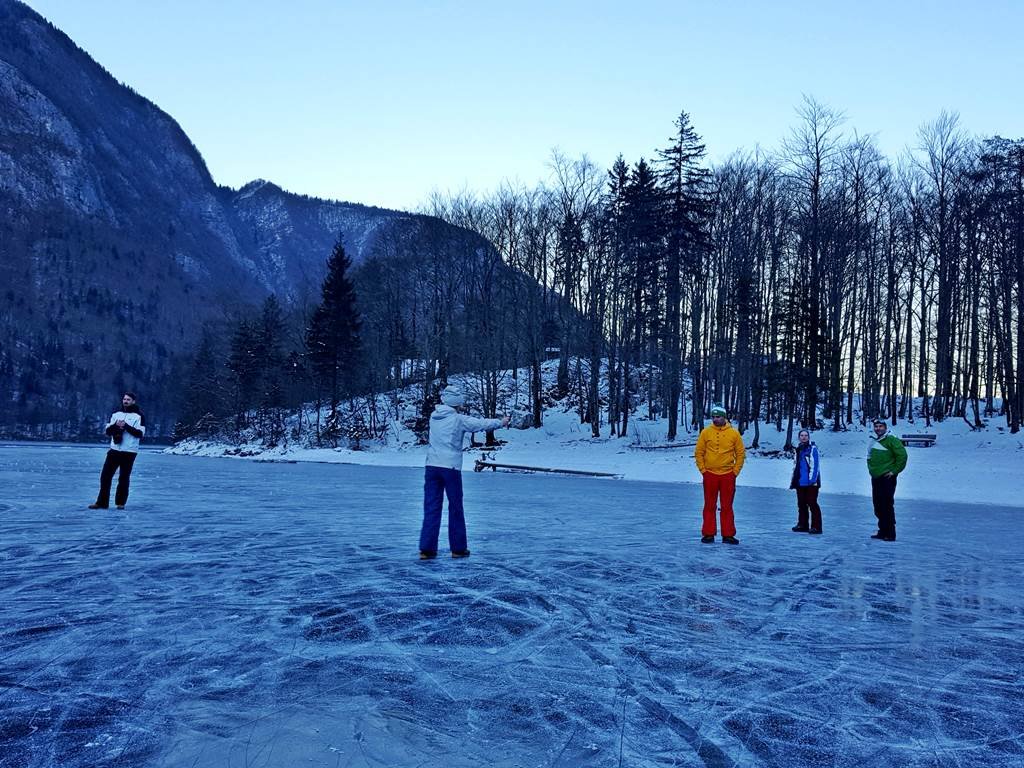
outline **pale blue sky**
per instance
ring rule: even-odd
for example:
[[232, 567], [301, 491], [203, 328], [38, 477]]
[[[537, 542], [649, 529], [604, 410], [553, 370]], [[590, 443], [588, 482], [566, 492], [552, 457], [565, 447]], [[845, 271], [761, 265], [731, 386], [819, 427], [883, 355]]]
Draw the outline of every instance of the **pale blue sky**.
[[705, 2], [638, 0], [631, 2], [387, 2], [228, 0], [29, 0], [28, 4], [62, 29], [113, 74], [174, 116], [201, 150], [217, 182], [236, 187], [254, 178], [267, 178], [294, 192], [396, 208], [415, 208], [433, 189], [490, 191], [505, 178], [531, 184], [545, 177], [552, 147], [609, 165], [620, 151], [631, 162], [665, 144], [679, 110], [688, 110], [714, 161], [742, 148], [775, 149], [792, 125], [803, 93], [847, 112], [849, 129], [877, 134], [882, 150], [893, 157], [915, 140], [918, 127], [944, 109], [960, 112], [963, 127], [976, 134], [1024, 135], [1024, 0], [845, 2]]

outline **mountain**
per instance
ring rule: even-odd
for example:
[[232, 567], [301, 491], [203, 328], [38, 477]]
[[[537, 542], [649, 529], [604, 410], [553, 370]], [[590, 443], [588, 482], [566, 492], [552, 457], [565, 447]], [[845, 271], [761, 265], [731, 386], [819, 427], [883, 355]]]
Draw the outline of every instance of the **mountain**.
[[[355, 264], [360, 264], [377, 251], [380, 241], [415, 240], [426, 221], [437, 222], [429, 217], [354, 204], [322, 200], [288, 193], [270, 182], [256, 179], [237, 191], [226, 190], [225, 206], [231, 211], [236, 241], [250, 260], [252, 272], [266, 291], [275, 292], [284, 298], [295, 299], [319, 289], [324, 273], [324, 265], [338, 234], [342, 234], [347, 251]], [[470, 234], [441, 223], [452, 238], [465, 239]], [[488, 247], [486, 242], [477, 240], [476, 247]]]
[[216, 185], [200, 153], [173, 118], [118, 81], [44, 18], [17, 0], [0, 1], [0, 434], [63, 437], [90, 433], [123, 388], [139, 389], [150, 412], [161, 413], [153, 431], [166, 431], [173, 422], [169, 396], [176, 364], [193, 350], [201, 325], [257, 303], [272, 292], [288, 303], [315, 297], [333, 244], [341, 237], [356, 265], [394, 241], [427, 253], [438, 246], [438, 231], [462, 248], [489, 248], [485, 241], [429, 217], [291, 194], [266, 181], [254, 181], [237, 191]]

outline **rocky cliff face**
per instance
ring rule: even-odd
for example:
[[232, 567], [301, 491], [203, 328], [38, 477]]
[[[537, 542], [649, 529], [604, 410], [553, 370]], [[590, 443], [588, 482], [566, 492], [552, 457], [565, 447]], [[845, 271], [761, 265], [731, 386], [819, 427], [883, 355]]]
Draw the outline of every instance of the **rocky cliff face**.
[[[295, 299], [312, 288], [317, 291], [323, 276], [324, 262], [340, 232], [354, 264], [359, 264], [375, 252], [381, 239], [399, 238], [416, 230], [422, 216], [359, 205], [333, 202], [289, 194], [270, 182], [257, 180], [228, 195], [224, 201], [233, 215], [236, 240], [251, 259], [251, 271], [266, 290], [278, 292], [283, 298]], [[453, 229], [452, 236], [463, 236]]]
[[[216, 186], [195, 146], [169, 115], [113, 78], [71, 40], [28, 7], [14, 0], [0, 0], [0, 433], [57, 436], [91, 430], [88, 421], [102, 415], [123, 386], [145, 391], [151, 410], [165, 405], [175, 361], [192, 350], [200, 325], [276, 292], [284, 301], [315, 298], [332, 245], [341, 236], [356, 265], [393, 239], [428, 251], [436, 245], [438, 225], [463, 247], [487, 247], [467, 234], [416, 215], [298, 196], [261, 180], [236, 191]], [[428, 230], [431, 239], [415, 243]]]

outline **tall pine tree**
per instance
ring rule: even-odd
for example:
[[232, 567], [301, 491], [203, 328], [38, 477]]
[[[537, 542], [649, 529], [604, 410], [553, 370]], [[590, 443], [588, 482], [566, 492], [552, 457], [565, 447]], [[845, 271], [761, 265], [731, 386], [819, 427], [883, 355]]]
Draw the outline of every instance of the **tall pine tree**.
[[206, 325], [184, 383], [181, 412], [174, 436], [178, 440], [194, 436], [210, 437], [217, 428], [218, 420], [227, 410], [224, 380], [221, 365], [222, 353], [217, 347], [214, 330]]
[[285, 323], [283, 310], [277, 296], [272, 294], [264, 302], [256, 331], [257, 351], [262, 370], [259, 406], [262, 435], [273, 446], [284, 434], [284, 419], [282, 410], [284, 405]]
[[354, 286], [348, 274], [352, 264], [340, 240], [335, 246], [327, 265], [327, 275], [323, 283], [321, 303], [315, 310], [307, 330], [307, 344], [312, 368], [322, 389], [326, 391], [330, 399], [332, 414], [336, 409], [341, 397], [352, 394], [360, 381], [359, 363], [361, 358], [360, 331], [361, 324], [357, 308]]
[[230, 354], [227, 364], [235, 390], [236, 429], [243, 429], [249, 425], [249, 410], [253, 407], [260, 384], [262, 369], [257, 347], [257, 330], [247, 318], [241, 318], [236, 326], [231, 339]]
[[[700, 338], [700, 303], [693, 298], [701, 290], [703, 257], [708, 247], [707, 228], [711, 210], [710, 189], [710, 171], [700, 165], [705, 155], [705, 147], [691, 123], [687, 113], [683, 110], [675, 122], [676, 132], [670, 145], [658, 152], [659, 158], [658, 178], [665, 197], [665, 212], [667, 219], [666, 287], [665, 374], [667, 384], [668, 440], [676, 439], [681, 385], [682, 322], [681, 311], [684, 284], [689, 287], [691, 296], [689, 318], [695, 339]], [[694, 383], [694, 416], [700, 418], [702, 389], [698, 382], [699, 370], [691, 370]]]

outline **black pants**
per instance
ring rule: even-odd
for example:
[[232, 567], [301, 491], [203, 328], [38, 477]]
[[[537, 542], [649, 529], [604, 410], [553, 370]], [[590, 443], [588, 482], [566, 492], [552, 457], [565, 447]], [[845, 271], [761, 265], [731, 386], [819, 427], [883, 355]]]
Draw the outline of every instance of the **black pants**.
[[897, 483], [897, 475], [872, 477], [872, 498], [875, 516], [878, 520], [878, 531], [880, 535], [894, 538], [896, 534], [895, 524], [894, 499]]
[[822, 519], [821, 510], [817, 500], [819, 490], [817, 486], [796, 487], [798, 508], [798, 527], [808, 528], [808, 519], [810, 511], [810, 528], [817, 530], [822, 530]]
[[115, 505], [124, 506], [128, 500], [130, 477], [137, 454], [133, 452], [121, 451], [110, 449], [107, 454], [100, 476], [100, 489], [96, 504], [99, 507], [105, 508], [109, 506], [110, 489], [114, 474], [119, 470], [119, 476], [115, 494]]

